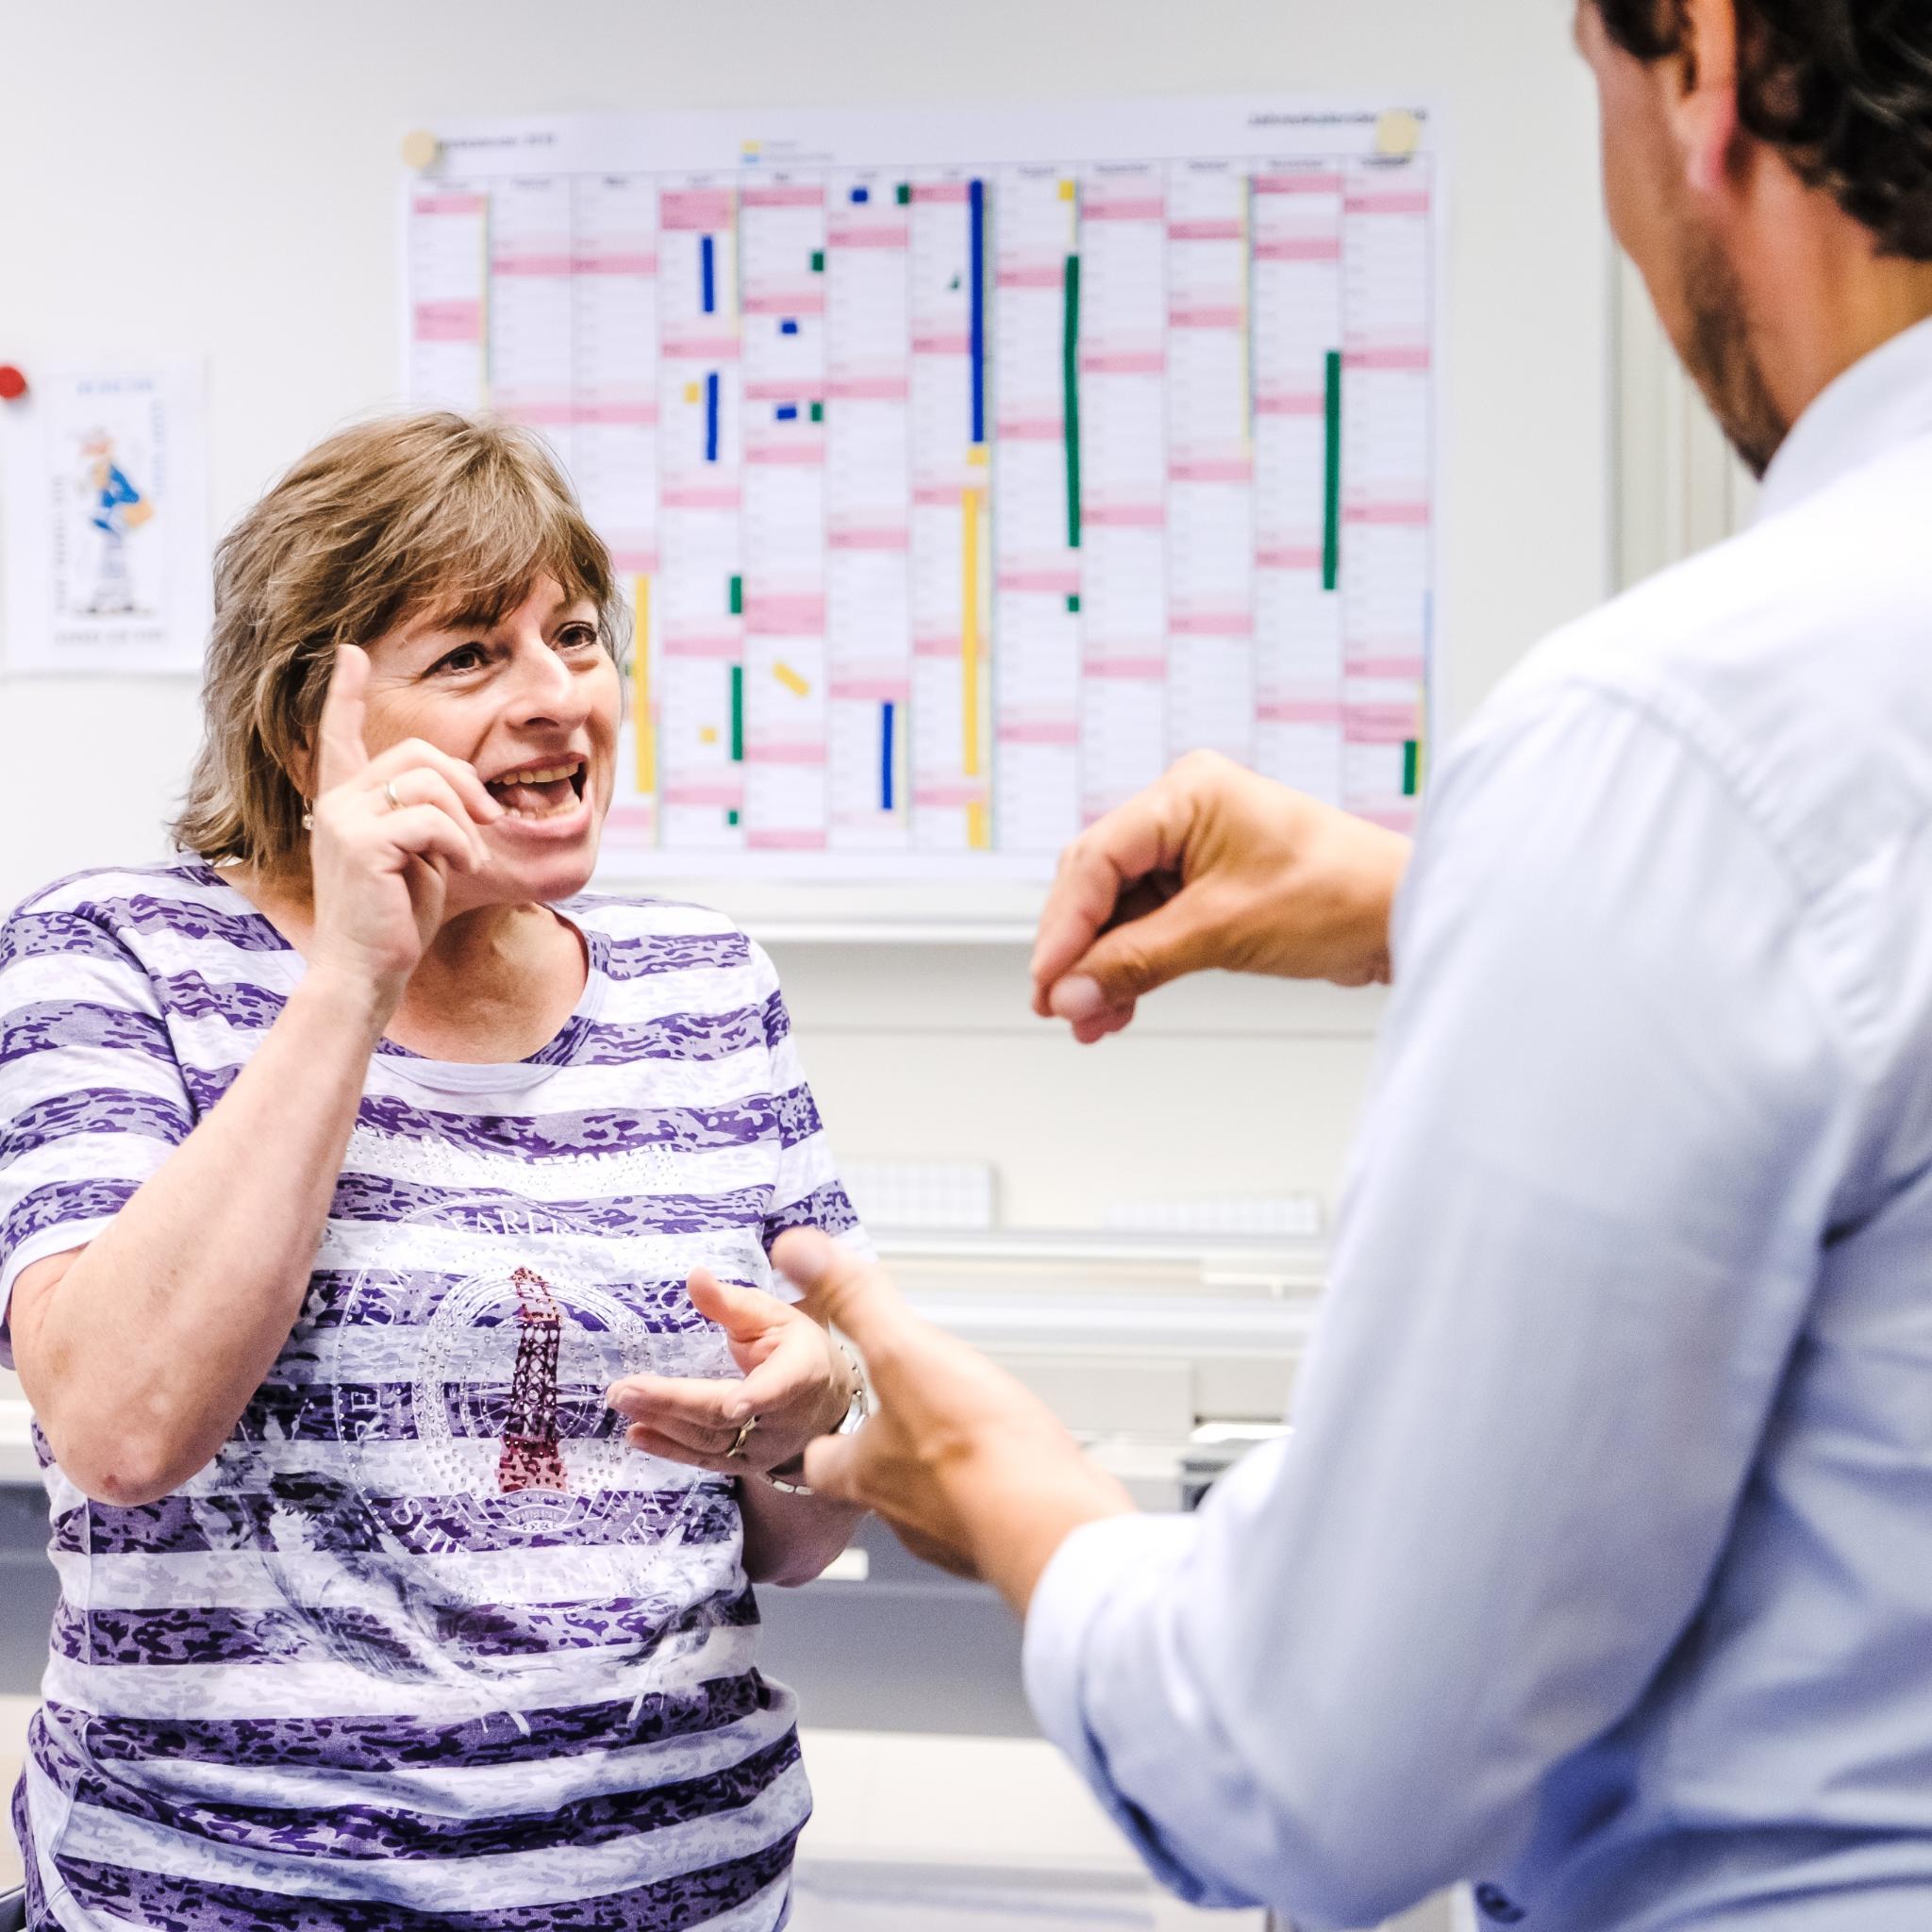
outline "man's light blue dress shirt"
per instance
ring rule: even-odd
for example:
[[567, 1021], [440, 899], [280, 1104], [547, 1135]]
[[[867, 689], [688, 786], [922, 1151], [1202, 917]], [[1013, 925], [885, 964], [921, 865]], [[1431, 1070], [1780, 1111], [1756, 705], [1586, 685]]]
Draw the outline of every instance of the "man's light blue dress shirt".
[[1330, 1295], [1287, 1442], [1250, 1457], [1191, 1519], [1124, 1518], [1078, 1531], [1047, 1570], [1027, 1621], [1026, 1674], [1037, 1714], [1171, 1885], [1208, 1903], [1271, 1902], [1307, 1925], [1362, 1926], [1462, 1876], [1491, 1921], [1544, 1931], [1895, 1932], [1932, 1927], [1932, 323], [1898, 337], [1840, 377], [1804, 416], [1774, 462], [1753, 530], [1647, 584], [1542, 645], [1494, 695], [1440, 768], [1393, 926], [1394, 992], [1340, 1220]]

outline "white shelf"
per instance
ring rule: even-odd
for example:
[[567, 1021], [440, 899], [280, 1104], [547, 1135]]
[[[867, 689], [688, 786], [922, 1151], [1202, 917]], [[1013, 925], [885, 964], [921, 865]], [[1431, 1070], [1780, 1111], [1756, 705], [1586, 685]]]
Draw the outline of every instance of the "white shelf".
[[1168, 1361], [1201, 1356], [1295, 1355], [1307, 1347], [1315, 1324], [1315, 1301], [1253, 1298], [1240, 1300], [1185, 1296], [1097, 1302], [1098, 1297], [1072, 1295], [1043, 1301], [1039, 1297], [970, 1292], [953, 1295], [908, 1291], [906, 1304], [935, 1325], [985, 1351], [1008, 1352], [1017, 1349], [1098, 1358], [1154, 1354]]
[[1031, 948], [1036, 927], [1029, 923], [1002, 921], [827, 919], [816, 920], [790, 917], [764, 919], [752, 915], [743, 921], [747, 933], [761, 944], [889, 945], [983, 945]]
[[1031, 945], [1047, 892], [1046, 879], [925, 878], [828, 878], [811, 881], [697, 874], [687, 868], [657, 868], [613, 860], [601, 867], [591, 890], [703, 905], [726, 914], [760, 942], [839, 945]]
[[875, 1228], [870, 1230], [882, 1260], [965, 1276], [979, 1273], [991, 1288], [1009, 1275], [1046, 1267], [1075, 1279], [1085, 1274], [1097, 1288], [1121, 1276], [1165, 1277], [1176, 1289], [1233, 1290], [1303, 1298], [1319, 1291], [1325, 1277], [1328, 1251], [1324, 1241], [1261, 1241], [1251, 1237], [1162, 1234], [1142, 1236], [1098, 1230], [1011, 1230], [990, 1233], [947, 1233]]

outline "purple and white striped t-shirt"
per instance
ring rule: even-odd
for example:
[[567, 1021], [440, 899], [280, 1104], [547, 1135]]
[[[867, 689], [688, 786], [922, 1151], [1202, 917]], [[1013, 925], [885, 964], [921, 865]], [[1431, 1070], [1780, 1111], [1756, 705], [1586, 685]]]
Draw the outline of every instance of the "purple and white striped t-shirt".
[[[174, 1495], [139, 1508], [91, 1503], [42, 1450], [62, 1594], [16, 1812], [38, 1924], [322, 1932], [639, 1927], [760, 1932], [784, 1923], [792, 1843], [810, 1808], [790, 1695], [754, 1667], [758, 1615], [741, 1566], [741, 1525], [731, 1484], [629, 1451], [601, 1392], [628, 1369], [719, 1373], [718, 1336], [692, 1314], [681, 1284], [693, 1264], [766, 1287], [771, 1240], [798, 1223], [862, 1240], [836, 1176], [770, 961], [723, 917], [689, 906], [584, 897], [559, 908], [586, 937], [591, 971], [579, 1007], [548, 1046], [510, 1066], [434, 1062], [385, 1043], [373, 1058], [306, 1303], [287, 1345], [216, 1460]], [[195, 861], [70, 878], [27, 901], [0, 930], [0, 1302], [29, 1261], [89, 1241], [221, 1097], [303, 974], [303, 961], [216, 870]]]

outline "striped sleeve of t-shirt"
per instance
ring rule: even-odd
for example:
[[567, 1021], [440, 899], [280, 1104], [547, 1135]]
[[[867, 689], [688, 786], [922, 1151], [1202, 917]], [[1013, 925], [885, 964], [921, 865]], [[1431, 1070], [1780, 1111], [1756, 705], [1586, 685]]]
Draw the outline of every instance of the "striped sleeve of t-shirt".
[[[82, 879], [64, 881], [28, 901], [0, 927], [0, 1307], [8, 1307], [17, 1275], [33, 1261], [86, 1243], [98, 1233], [191, 1131], [195, 1116], [156, 985]], [[0, 1359], [12, 1366], [10, 1336], [0, 1321]]]
[[[387, 1041], [372, 1058], [304, 1306], [284, 1349], [213, 1462], [168, 1498], [123, 1508], [83, 1495], [41, 1444], [61, 1589], [43, 1694], [15, 1806], [36, 1924], [337, 1932], [541, 1932], [551, 1927], [769, 1932], [785, 1919], [791, 1847], [810, 1807], [789, 1691], [761, 1675], [734, 1486], [630, 1450], [602, 1394], [623, 1374], [730, 1372], [683, 1289], [691, 1268], [774, 1288], [767, 1252], [779, 1232], [808, 1221], [862, 1244], [805, 1077], [772, 964], [731, 923], [700, 908], [587, 895], [558, 908], [582, 934], [591, 965], [577, 1008], [547, 1045], [513, 1065], [433, 1062]], [[302, 977], [302, 960], [218, 873], [195, 861], [68, 879], [31, 899], [0, 928], [0, 1286], [35, 1259], [90, 1241], [225, 1094]]]

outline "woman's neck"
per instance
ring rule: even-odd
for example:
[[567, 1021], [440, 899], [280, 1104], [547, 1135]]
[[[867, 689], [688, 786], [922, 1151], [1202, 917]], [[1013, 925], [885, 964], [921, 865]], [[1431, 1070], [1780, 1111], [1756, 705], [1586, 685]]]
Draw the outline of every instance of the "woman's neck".
[[[580, 933], [545, 905], [531, 902], [474, 908], [444, 921], [412, 974], [385, 1033], [387, 1038], [432, 1058], [496, 1062], [525, 1058], [546, 1043], [569, 1017], [583, 991], [589, 965]], [[313, 900], [307, 870], [275, 872], [234, 866], [223, 874], [306, 958], [314, 930]]]

